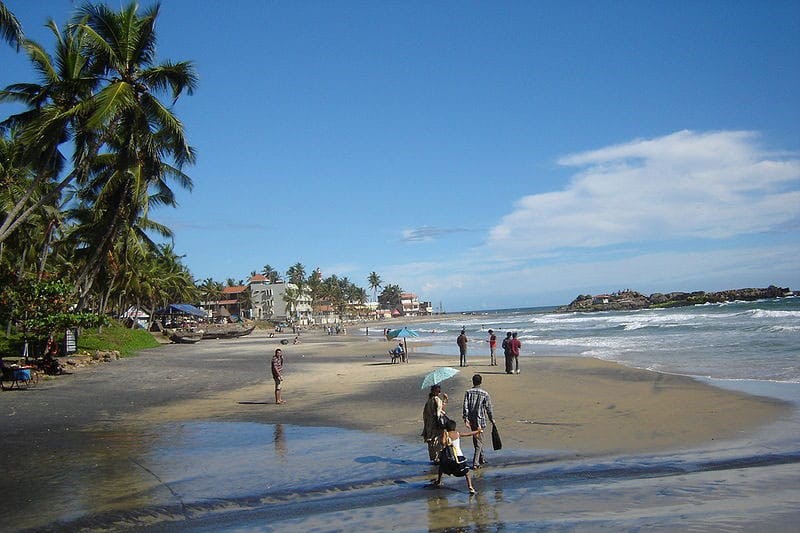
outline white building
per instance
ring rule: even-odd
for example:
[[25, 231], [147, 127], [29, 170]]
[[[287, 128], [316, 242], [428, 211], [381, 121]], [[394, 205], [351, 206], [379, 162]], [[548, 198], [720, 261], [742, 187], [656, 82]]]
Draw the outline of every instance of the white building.
[[420, 305], [419, 300], [416, 294], [412, 293], [401, 293], [401, 301], [403, 309], [403, 314], [406, 316], [416, 316], [420, 314]]
[[272, 283], [263, 275], [258, 274], [251, 277], [247, 284], [250, 291], [251, 308], [250, 310], [251, 318], [265, 320], [288, 320], [296, 317], [298, 323], [304, 325], [312, 323], [311, 293], [308, 287], [303, 288], [293, 309], [288, 309], [289, 305], [285, 298], [287, 289], [297, 290], [297, 286], [291, 283], [280, 281]]

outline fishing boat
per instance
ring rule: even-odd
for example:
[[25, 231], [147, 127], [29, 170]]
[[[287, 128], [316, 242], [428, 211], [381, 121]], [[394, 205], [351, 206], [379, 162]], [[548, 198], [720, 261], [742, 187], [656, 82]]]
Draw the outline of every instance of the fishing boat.
[[169, 334], [169, 337], [172, 342], [182, 344], [192, 344], [196, 343], [201, 340], [205, 336], [203, 330], [193, 331], [184, 331], [176, 330]]

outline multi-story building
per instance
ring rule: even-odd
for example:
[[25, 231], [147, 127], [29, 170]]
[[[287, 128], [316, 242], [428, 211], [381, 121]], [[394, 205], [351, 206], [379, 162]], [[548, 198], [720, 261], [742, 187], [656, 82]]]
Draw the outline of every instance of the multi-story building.
[[205, 301], [200, 304], [202, 309], [206, 310], [211, 318], [225, 318], [229, 317], [240, 318], [246, 318], [248, 313], [247, 298], [247, 286], [233, 286], [229, 287], [223, 287], [220, 300], [214, 301]]
[[407, 316], [415, 316], [419, 315], [420, 309], [420, 304], [418, 298], [414, 293], [410, 293], [406, 292], [401, 294], [401, 301], [403, 309], [403, 314]]
[[299, 324], [307, 325], [313, 322], [312, 317], [311, 297], [310, 290], [306, 287], [299, 293], [296, 301], [292, 304], [286, 300], [285, 296], [288, 289], [298, 290], [296, 285], [283, 281], [272, 283], [263, 275], [257, 274], [250, 278], [248, 285], [250, 292], [250, 315], [252, 319], [271, 320], [287, 320], [296, 319]]

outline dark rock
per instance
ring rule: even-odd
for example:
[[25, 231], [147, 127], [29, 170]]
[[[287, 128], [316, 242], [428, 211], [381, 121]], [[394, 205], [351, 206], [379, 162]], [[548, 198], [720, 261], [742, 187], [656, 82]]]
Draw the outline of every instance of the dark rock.
[[753, 288], [735, 289], [710, 293], [703, 291], [685, 292], [655, 293], [647, 297], [636, 291], [628, 289], [611, 294], [605, 294], [592, 297], [591, 295], [580, 295], [568, 305], [558, 308], [556, 312], [583, 312], [617, 310], [632, 310], [656, 307], [673, 307], [694, 305], [708, 303], [717, 303], [733, 301], [749, 301], [789, 296], [794, 293], [788, 288], [782, 288], [772, 285], [766, 288]]

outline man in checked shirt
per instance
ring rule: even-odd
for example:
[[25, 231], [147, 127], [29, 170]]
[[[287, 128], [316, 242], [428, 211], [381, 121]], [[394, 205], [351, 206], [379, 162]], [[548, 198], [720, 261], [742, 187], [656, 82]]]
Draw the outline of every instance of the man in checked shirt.
[[[488, 393], [480, 387], [482, 382], [482, 375], [476, 374], [472, 377], [473, 387], [466, 391], [463, 404], [463, 417], [465, 422], [471, 430], [484, 429], [487, 424], [487, 419], [494, 425], [494, 420], [491, 399]], [[474, 455], [472, 468], [477, 469], [487, 462], [484, 457], [483, 450], [484, 446], [483, 441], [484, 432], [473, 435]]]

